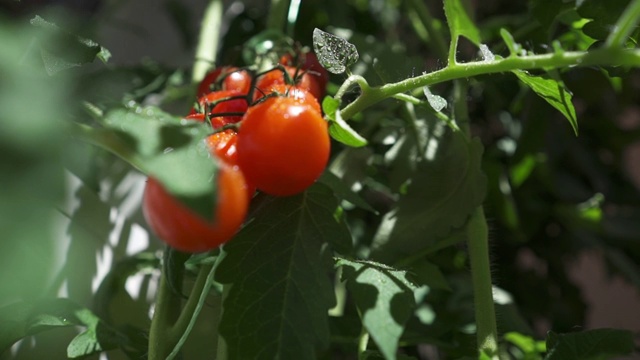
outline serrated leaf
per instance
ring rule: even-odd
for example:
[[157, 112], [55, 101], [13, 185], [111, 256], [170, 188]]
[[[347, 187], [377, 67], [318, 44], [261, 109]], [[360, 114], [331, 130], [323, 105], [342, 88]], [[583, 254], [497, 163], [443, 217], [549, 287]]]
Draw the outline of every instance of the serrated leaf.
[[212, 158], [206, 145], [202, 140], [211, 132], [210, 127], [202, 123], [192, 122], [184, 124], [182, 119], [169, 115], [154, 107], [138, 108], [132, 109], [116, 109], [109, 112], [101, 121], [108, 130], [100, 136], [113, 138], [113, 142], [117, 142], [116, 148], [106, 148], [139, 168], [142, 172], [159, 180], [167, 190], [205, 219], [212, 219], [215, 189], [215, 180], [216, 163]]
[[330, 187], [338, 198], [348, 201], [356, 206], [374, 213], [378, 212], [370, 206], [365, 200], [356, 193], [349, 188], [338, 176], [329, 171], [325, 171], [321, 176], [318, 181]]
[[634, 349], [634, 341], [632, 331], [617, 329], [595, 329], [577, 333], [559, 334], [550, 331], [547, 337], [547, 345], [548, 353], [544, 360], [603, 360], [626, 355], [632, 353]]
[[480, 45], [481, 40], [479, 31], [469, 16], [461, 0], [444, 0], [444, 9], [451, 36], [453, 38], [460, 36], [464, 36], [476, 45]]
[[333, 287], [328, 273], [331, 269], [331, 259], [326, 242], [351, 241], [346, 228], [337, 223], [333, 215], [338, 203], [327, 187], [317, 183], [302, 194], [289, 197], [276, 197], [260, 196], [253, 199], [254, 217], [224, 248], [226, 255], [219, 265], [215, 280], [224, 284], [228, 292], [223, 304], [223, 311], [219, 331], [225, 342], [228, 359], [316, 359], [317, 351], [329, 345], [329, 329], [327, 312], [335, 303]]
[[88, 63], [93, 62], [96, 58], [105, 63], [108, 61], [111, 55], [108, 50], [92, 40], [84, 38], [68, 33], [61, 29], [55, 24], [47, 21], [40, 16], [36, 16], [29, 22], [34, 26], [46, 32], [48, 37], [46, 41], [41, 44], [42, 48], [41, 50], [42, 58], [46, 70], [49, 75], [53, 75], [61, 71]]
[[80, 325], [88, 328], [71, 342], [68, 349], [68, 355], [73, 358], [90, 354], [98, 351], [112, 349], [118, 346], [116, 332], [106, 326], [90, 311], [67, 299], [50, 299], [33, 302], [28, 301], [15, 303], [0, 308], [0, 354], [8, 348], [15, 342], [24, 337], [57, 327], [63, 327]]
[[347, 286], [354, 299], [362, 318], [363, 324], [383, 355], [386, 360], [395, 359], [399, 340], [403, 332], [406, 323], [410, 317], [416, 305], [413, 293], [419, 288], [407, 279], [407, 272], [391, 268], [385, 265], [367, 261], [354, 261], [338, 258], [337, 265], [343, 268], [343, 280], [347, 281]]
[[381, 224], [374, 238], [371, 258], [387, 263], [393, 263], [430, 247], [451, 233], [451, 231], [464, 225], [475, 208], [483, 202], [486, 191], [486, 178], [481, 169], [483, 147], [478, 139], [467, 140], [461, 132], [454, 132], [441, 123], [431, 122], [427, 137], [428, 141], [423, 159], [418, 162], [406, 195], [401, 196], [395, 208], [384, 216]]
[[521, 81], [552, 106], [561, 112], [569, 121], [576, 135], [578, 134], [578, 127], [575, 109], [572, 103], [572, 96], [563, 84], [553, 79], [547, 79], [540, 77], [530, 75], [524, 71], [520, 70], [512, 71]]
[[313, 47], [316, 54], [321, 65], [328, 71], [335, 74], [340, 74], [345, 72], [348, 67], [356, 63], [360, 57], [355, 46], [342, 38], [315, 28], [313, 32]]
[[335, 110], [335, 119], [331, 120], [329, 126], [329, 133], [332, 138], [346, 145], [353, 147], [362, 147], [368, 144], [367, 140], [360, 135], [347, 124], [342, 118], [339, 110]]

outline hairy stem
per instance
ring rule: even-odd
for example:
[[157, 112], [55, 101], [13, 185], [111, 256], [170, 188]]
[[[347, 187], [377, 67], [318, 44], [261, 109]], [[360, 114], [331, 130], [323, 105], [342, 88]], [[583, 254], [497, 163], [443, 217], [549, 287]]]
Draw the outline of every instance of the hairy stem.
[[448, 81], [467, 78], [486, 74], [507, 72], [515, 70], [540, 69], [554, 69], [574, 66], [617, 65], [640, 66], [640, 50], [627, 50], [619, 48], [603, 48], [587, 52], [581, 51], [522, 56], [512, 56], [505, 58], [498, 58], [493, 61], [479, 61], [467, 63], [451, 64], [443, 69], [394, 83], [390, 83], [379, 87], [372, 87], [363, 92], [359, 98], [345, 107], [341, 112], [343, 119], [347, 120], [366, 108], [375, 104], [396, 94], [406, 92], [418, 88]]
[[179, 309], [181, 300], [173, 294], [166, 279], [166, 274], [163, 272], [160, 277], [159, 282], [159, 288], [157, 293], [155, 306], [149, 334], [149, 343], [148, 360], [164, 360], [173, 346], [167, 339], [168, 339], [171, 326], [174, 322], [176, 317], [176, 310]]
[[488, 239], [488, 231], [485, 216], [482, 207], [478, 207], [472, 216], [468, 225], [467, 241], [470, 261], [474, 294], [474, 301], [477, 335], [477, 346], [480, 353], [484, 352], [492, 358], [497, 358], [498, 348], [497, 330], [490, 269]]
[[220, 30], [223, 14], [223, 0], [211, 0], [205, 11], [201, 27], [192, 74], [192, 82], [200, 82], [209, 69], [215, 63], [217, 55], [217, 51], [220, 38]]
[[[467, 226], [467, 244], [471, 270], [473, 288], [477, 344], [478, 353], [485, 353], [493, 359], [497, 359], [498, 347], [498, 340], [494, 302], [492, 288], [492, 283], [490, 267], [487, 224], [482, 206], [478, 206], [472, 215]], [[467, 94], [467, 84], [461, 80], [456, 80], [454, 84], [454, 111], [455, 119], [466, 136], [470, 137], [470, 125], [466, 100]]]

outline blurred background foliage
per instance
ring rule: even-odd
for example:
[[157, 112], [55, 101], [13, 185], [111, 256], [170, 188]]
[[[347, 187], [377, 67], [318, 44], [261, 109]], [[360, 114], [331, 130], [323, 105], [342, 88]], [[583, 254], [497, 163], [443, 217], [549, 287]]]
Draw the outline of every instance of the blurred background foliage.
[[[160, 243], [146, 233], [138, 205], [143, 177], [113, 155], [69, 137], [69, 121], [91, 123], [91, 117], [82, 104], [88, 102], [103, 110], [133, 102], [158, 106], [177, 115], [187, 113], [193, 99], [193, 88], [188, 81], [201, 15], [207, 1], [35, 1], [21, 0], [0, 2], [0, 227], [3, 239], [0, 249], [0, 306], [19, 300], [64, 295], [122, 327], [146, 328]], [[625, 279], [630, 303], [637, 311], [640, 277], [640, 70], [615, 68], [583, 68], [555, 73], [572, 92], [580, 126], [577, 138], [563, 116], [507, 73], [470, 79], [468, 101], [472, 130], [484, 143], [483, 169], [488, 177], [488, 194], [484, 205], [490, 221], [494, 283], [508, 295], [498, 308], [500, 328], [541, 337], [548, 328], [561, 333], [588, 325], [589, 304], [582, 284], [571, 271], [583, 254], [595, 252], [604, 262], [607, 276]], [[443, 68], [427, 33], [416, 21], [416, 0], [304, 0], [294, 31], [296, 41], [310, 47], [312, 30], [316, 27], [344, 35], [357, 46], [362, 59], [353, 69], [375, 85]], [[352, 126], [371, 141], [368, 148], [348, 149], [334, 145], [332, 171], [338, 174], [376, 210], [377, 214], [358, 208], [345, 208], [358, 255], [366, 256], [382, 215], [389, 211], [413, 170], [409, 155], [414, 151], [406, 125], [409, 108], [389, 99], [355, 118]], [[552, 39], [561, 39], [565, 49], [583, 50], [595, 45], [606, 36], [607, 19], [614, 22], [628, 1], [608, 1], [606, 8], [588, 0], [576, 10], [574, 2], [489, 0], [468, 2], [482, 31], [482, 39], [497, 55], [507, 53], [497, 33], [500, 27], [508, 28], [525, 48], [538, 52], [550, 51]], [[475, 341], [463, 327], [472, 323], [473, 313], [466, 257], [463, 246], [454, 246], [432, 252], [427, 258], [445, 276], [424, 301], [426, 317], [437, 313], [436, 321], [411, 322], [403, 337], [406, 344], [437, 342], [452, 355], [466, 355], [465, 345]], [[267, 3], [261, 1], [227, 1], [220, 64], [242, 64], [242, 46], [264, 28]], [[65, 351], [58, 338], [43, 332], [33, 343], [22, 342], [16, 356], [29, 359]], [[334, 334], [353, 338], [355, 313], [332, 323]], [[216, 323], [203, 322], [192, 338], [192, 350], [206, 343], [205, 332]], [[463, 41], [458, 59], [478, 59], [477, 49]], [[61, 28], [63, 33], [29, 23], [37, 15]], [[426, 5], [436, 18], [443, 19], [442, 7], [435, 1]], [[633, 321], [640, 321], [634, 310], [610, 308], [611, 313], [622, 312]], [[80, 46], [68, 38], [76, 35], [98, 43]], [[125, 287], [129, 275], [140, 274], [136, 289]], [[446, 98], [451, 89], [445, 83], [432, 89]], [[583, 24], [595, 12], [605, 12], [600, 21]], [[422, 109], [415, 109], [418, 120], [432, 116]], [[435, 21], [434, 28], [446, 32], [444, 22]], [[332, 74], [332, 84], [339, 85], [344, 78]], [[329, 359], [342, 353], [337, 345]], [[73, 337], [77, 332], [71, 329], [62, 336]]]

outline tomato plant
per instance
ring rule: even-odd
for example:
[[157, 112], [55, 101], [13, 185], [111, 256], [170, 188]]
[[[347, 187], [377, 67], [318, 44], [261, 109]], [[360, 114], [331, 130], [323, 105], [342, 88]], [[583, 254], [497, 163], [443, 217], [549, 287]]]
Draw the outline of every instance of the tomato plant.
[[249, 181], [259, 189], [269, 194], [283, 196], [297, 194], [312, 185], [319, 177], [323, 171], [329, 158], [330, 146], [327, 124], [316, 109], [304, 101], [293, 97], [281, 97], [277, 96], [268, 99], [261, 103], [250, 108], [243, 119], [237, 143], [238, 163]]
[[0, 359], [243, 359], [526, 360], [615, 359], [638, 355], [640, 272], [640, 47], [640, 0], [587, 1], [511, 0], [246, 1], [162, 2], [151, 8], [124, 1], [0, 1], [0, 235]]

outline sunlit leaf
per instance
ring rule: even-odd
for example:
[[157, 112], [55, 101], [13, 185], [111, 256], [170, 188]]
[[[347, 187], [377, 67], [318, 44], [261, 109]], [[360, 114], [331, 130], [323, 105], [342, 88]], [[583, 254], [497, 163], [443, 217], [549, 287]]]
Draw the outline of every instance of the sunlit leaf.
[[440, 123], [433, 123], [429, 130], [427, 146], [423, 159], [417, 165], [416, 172], [412, 175], [406, 195], [400, 197], [396, 207], [385, 215], [374, 239], [372, 257], [388, 264], [412, 255], [431, 246], [455, 229], [464, 225], [472, 212], [484, 199], [486, 191], [486, 178], [480, 167], [483, 148], [478, 138], [469, 141], [459, 132], [453, 132]]
[[195, 122], [187, 123], [182, 119], [170, 115], [156, 108], [148, 107], [137, 107], [126, 109], [116, 109], [107, 113], [101, 121], [107, 129], [94, 129], [83, 135], [89, 140], [95, 140], [100, 145], [113, 152], [145, 173], [158, 179], [175, 196], [206, 219], [212, 219], [215, 189], [214, 183], [216, 164], [203, 140], [211, 131], [207, 125]]
[[399, 339], [403, 332], [405, 324], [413, 312], [416, 305], [413, 293], [419, 288], [407, 278], [407, 272], [394, 269], [382, 264], [365, 261], [354, 261], [343, 259], [339, 259], [336, 264], [343, 267], [343, 279], [347, 281], [347, 287], [351, 292], [361, 315], [363, 324], [383, 355], [385, 359], [396, 359], [396, 353]]
[[551, 105], [562, 113], [567, 119], [571, 125], [576, 135], [578, 134], [578, 126], [576, 114], [572, 101], [572, 95], [561, 82], [553, 79], [548, 79], [537, 76], [533, 76], [521, 70], [516, 70], [512, 72], [525, 84], [529, 87], [537, 94]]
[[452, 38], [460, 36], [464, 36], [476, 45], [480, 45], [481, 42], [480, 33], [476, 26], [469, 16], [461, 0], [444, 0], [444, 8], [450, 32]]
[[330, 190], [323, 185], [316, 184], [302, 194], [288, 197], [274, 197], [262, 196], [253, 199], [254, 217], [224, 249], [226, 255], [219, 265], [215, 280], [225, 284], [224, 309], [220, 325], [220, 333], [225, 341], [228, 359], [284, 358], [315, 359], [319, 350], [329, 346], [328, 310], [335, 304], [333, 288], [328, 273], [331, 268], [331, 255], [326, 244], [334, 242], [350, 242], [350, 236], [344, 227], [335, 220], [334, 215], [337, 203]]

